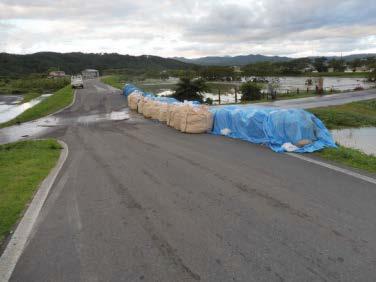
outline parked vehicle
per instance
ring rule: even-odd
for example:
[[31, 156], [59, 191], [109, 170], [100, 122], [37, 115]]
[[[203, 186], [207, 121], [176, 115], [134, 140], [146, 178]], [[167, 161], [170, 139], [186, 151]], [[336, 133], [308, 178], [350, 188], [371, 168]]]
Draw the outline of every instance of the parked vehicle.
[[71, 76], [71, 84], [72, 88], [84, 88], [83, 79], [81, 75], [76, 75], [78, 76]]

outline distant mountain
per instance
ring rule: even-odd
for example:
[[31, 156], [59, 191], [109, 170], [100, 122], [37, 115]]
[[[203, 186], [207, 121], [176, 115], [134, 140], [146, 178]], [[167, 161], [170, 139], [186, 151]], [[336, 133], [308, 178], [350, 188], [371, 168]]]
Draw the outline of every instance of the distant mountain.
[[216, 56], [211, 56], [192, 59], [188, 59], [183, 57], [174, 57], [173, 59], [181, 61], [181, 62], [190, 63], [201, 65], [229, 66], [241, 66], [253, 63], [265, 61], [274, 62], [278, 62], [291, 60], [292, 59], [287, 57], [273, 56], [265, 56], [259, 54], [255, 55], [251, 55], [229, 56], [222, 56], [224, 57]]
[[106, 54], [88, 54], [76, 52], [72, 53], [39, 52], [34, 54], [22, 55], [4, 53], [0, 53], [0, 76], [20, 75], [34, 73], [43, 73], [47, 72], [49, 68], [58, 68], [68, 74], [78, 73], [87, 68], [93, 68], [102, 71], [106, 69], [120, 69], [147, 70], [155, 70], [159, 71], [167, 69], [187, 69], [193, 67], [193, 65], [173, 59], [147, 55], [139, 56], [121, 55], [116, 53]]
[[[182, 57], [173, 57], [173, 59], [183, 62], [188, 63], [200, 65], [225, 66], [242, 66], [254, 63], [261, 62], [280, 62], [289, 61], [295, 58], [291, 58], [282, 56], [265, 56], [259, 54], [255, 55], [251, 55], [229, 56], [222, 56], [224, 57], [216, 56], [212, 56], [190, 59]], [[362, 59], [368, 57], [376, 56], [376, 54], [368, 53], [370, 54], [355, 54], [342, 57], [346, 61], [351, 61], [355, 59]], [[339, 59], [341, 56], [327, 56], [328, 60], [334, 58]], [[309, 58], [315, 58], [314, 56]]]
[[[363, 54], [354, 54], [341, 57], [344, 58], [342, 59], [348, 62], [357, 59], [363, 59], [369, 57], [375, 57], [376, 55], [376, 53], [367, 53]], [[338, 59], [342, 58], [339, 56], [332, 56], [327, 58], [331, 59], [332, 58]]]

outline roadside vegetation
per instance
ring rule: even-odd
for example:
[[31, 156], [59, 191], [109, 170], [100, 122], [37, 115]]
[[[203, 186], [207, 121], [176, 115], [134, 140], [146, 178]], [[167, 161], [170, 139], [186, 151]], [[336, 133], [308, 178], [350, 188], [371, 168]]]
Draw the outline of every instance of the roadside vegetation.
[[358, 169], [364, 170], [372, 173], [376, 173], [376, 156], [372, 155], [368, 155], [356, 149], [348, 148], [341, 146], [337, 148], [327, 148], [319, 152], [315, 153], [316, 155], [320, 157], [337, 163], [342, 164]]
[[311, 112], [323, 121], [327, 128], [331, 129], [352, 128], [357, 127], [376, 126], [376, 98], [371, 100], [350, 103], [342, 105], [325, 107], [310, 109], [308, 110]]
[[101, 78], [101, 81], [106, 84], [110, 85], [116, 88], [121, 89], [124, 87], [125, 82], [125, 78], [122, 77], [118, 75], [108, 75], [110, 76], [105, 76]]
[[70, 79], [65, 77], [61, 78], [51, 78], [41, 77], [41, 75], [31, 75], [16, 79], [8, 78], [0, 78], [0, 94], [22, 94], [37, 93], [41, 94], [46, 93], [50, 93], [62, 88], [70, 83]]
[[0, 245], [4, 242], [4, 238], [8, 235], [12, 228], [21, 217], [27, 205], [31, 200], [36, 190], [41, 182], [55, 165], [60, 155], [61, 147], [59, 143], [55, 140], [49, 139], [50, 140], [27, 141], [18, 142], [4, 145], [0, 145]]
[[48, 97], [44, 100], [38, 104], [31, 108], [27, 110], [15, 118], [5, 123], [0, 124], [0, 128], [29, 121], [34, 120], [53, 113], [64, 107], [69, 105], [73, 100], [73, 91], [70, 85], [68, 85], [63, 88], [55, 92], [53, 95]]
[[[363, 127], [376, 126], [376, 99], [374, 99], [365, 101], [355, 102], [337, 106], [333, 106], [311, 109], [307, 110], [314, 114], [323, 121], [327, 128], [330, 129], [356, 128]], [[314, 154], [328, 160], [349, 166], [358, 169], [362, 169], [372, 173], [376, 173], [376, 156], [363, 153], [359, 150], [340, 146], [337, 148], [327, 148]]]

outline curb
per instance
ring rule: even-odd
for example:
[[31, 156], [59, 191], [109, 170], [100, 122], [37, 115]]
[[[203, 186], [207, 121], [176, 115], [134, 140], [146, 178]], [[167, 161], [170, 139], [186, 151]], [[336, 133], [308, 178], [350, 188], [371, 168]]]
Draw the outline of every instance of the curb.
[[55, 167], [51, 170], [47, 177], [43, 180], [38, 189], [25, 213], [8, 243], [0, 259], [0, 281], [9, 281], [15, 267], [28, 241], [35, 223], [55, 180], [67, 158], [69, 152], [67, 144], [61, 140], [57, 140], [62, 147], [62, 151]]
[[[73, 98], [72, 102], [68, 105], [60, 109], [55, 112], [43, 117], [40, 118], [44, 118], [47, 117], [52, 116], [61, 112], [69, 108], [74, 105], [74, 104], [76, 100], [76, 94], [77, 90], [75, 89], [73, 93]], [[36, 120], [38, 120], [37, 118]]]

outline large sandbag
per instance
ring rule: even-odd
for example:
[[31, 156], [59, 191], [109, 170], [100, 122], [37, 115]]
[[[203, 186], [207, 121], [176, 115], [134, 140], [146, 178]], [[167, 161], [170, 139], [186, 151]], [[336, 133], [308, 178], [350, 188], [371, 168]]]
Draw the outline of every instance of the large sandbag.
[[179, 105], [175, 104], [171, 105], [169, 105], [167, 115], [167, 119], [166, 121], [168, 126], [169, 126], [173, 127], [173, 123], [174, 119], [175, 111]]
[[165, 103], [161, 103], [159, 108], [159, 112], [158, 119], [160, 122], [167, 122], [168, 111], [170, 106], [169, 104]]
[[181, 121], [185, 116], [187, 112], [191, 106], [186, 104], [177, 107], [174, 112], [175, 112], [173, 116], [173, 125], [172, 125], [175, 129], [180, 130], [181, 130]]
[[139, 101], [138, 100], [138, 104], [137, 109], [138, 113], [142, 114], [143, 113], [143, 109], [145, 102], [145, 97], [141, 97]]
[[137, 110], [139, 100], [140, 100], [142, 96], [141, 94], [134, 91], [132, 94], [128, 95], [127, 99], [128, 101], [128, 107], [132, 110]]
[[153, 119], [158, 120], [159, 116], [159, 114], [161, 103], [157, 101], [156, 100], [150, 110], [151, 119]]
[[156, 103], [152, 100], [146, 99], [144, 101], [143, 110], [143, 114], [145, 118], [151, 118], [152, 110], [153, 106], [154, 108], [154, 103]]
[[213, 124], [213, 115], [208, 109], [208, 107], [204, 106], [198, 107], [189, 107], [183, 114], [180, 123], [180, 131], [188, 133], [204, 133], [212, 130]]

